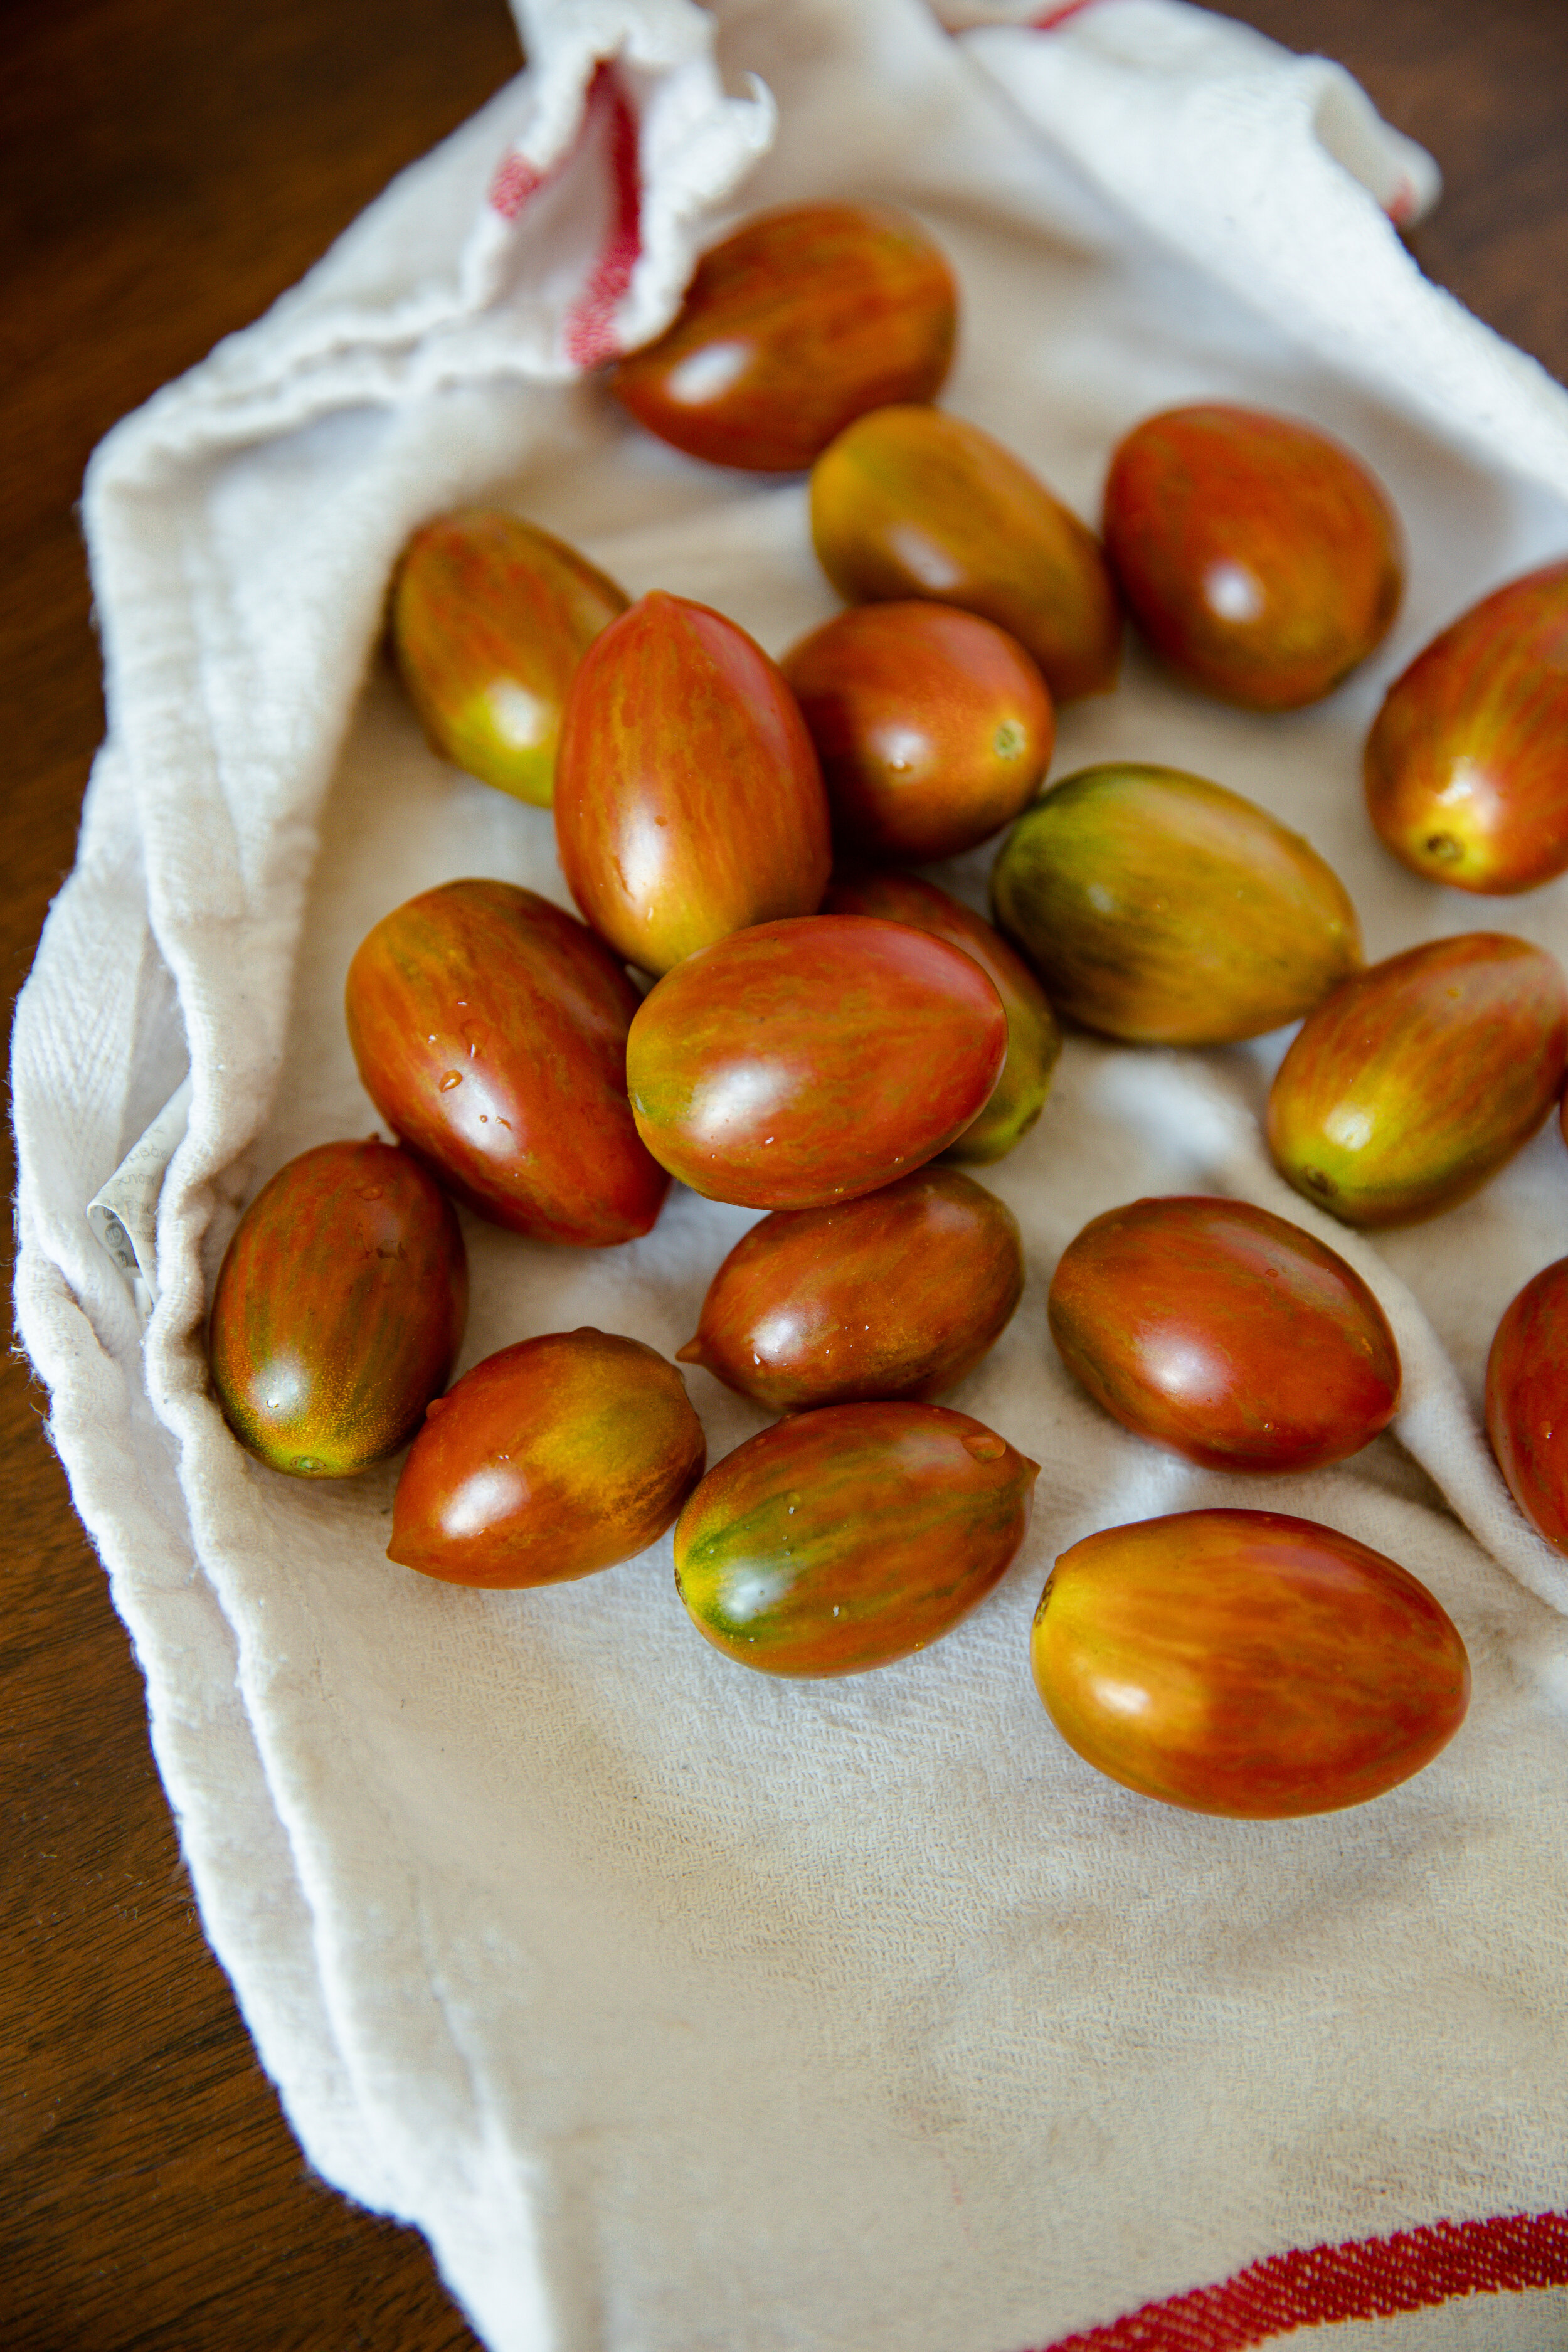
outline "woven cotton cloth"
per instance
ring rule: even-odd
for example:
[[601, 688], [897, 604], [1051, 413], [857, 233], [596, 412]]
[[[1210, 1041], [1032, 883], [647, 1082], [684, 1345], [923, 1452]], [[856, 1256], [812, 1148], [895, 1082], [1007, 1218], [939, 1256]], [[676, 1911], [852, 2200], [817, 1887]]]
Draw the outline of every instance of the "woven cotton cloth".
[[[1436, 176], [1340, 72], [1168, 0], [1101, 0], [1042, 30], [954, 5], [950, 33], [916, 0], [537, 0], [521, 9], [530, 69], [371, 209], [296, 293], [110, 436], [85, 502], [110, 710], [73, 876], [54, 907], [15, 1031], [22, 1337], [52, 1393], [51, 1427], [146, 1675], [154, 1742], [209, 1933], [310, 2160], [354, 2197], [420, 2225], [451, 2287], [495, 2352], [1012, 2352], [1072, 2341], [1208, 2352], [1345, 2318], [1357, 2346], [1547, 2347], [1568, 2331], [1562, 2042], [1568, 1831], [1568, 1565], [1530, 1533], [1499, 1482], [1476, 1419], [1487, 1345], [1507, 1301], [1566, 1244], [1568, 1159], [1554, 1124], [1469, 1205], [1373, 1244], [1316, 1215], [1268, 1167], [1258, 1115], [1284, 1039], [1199, 1055], [1070, 1039], [1039, 1127], [984, 1179], [1019, 1216], [1030, 1277], [1014, 1325], [952, 1399], [1041, 1463], [1030, 1538], [997, 1593], [931, 1651], [840, 1684], [781, 1683], [738, 1669], [694, 1634], [673, 1590], [669, 1548], [558, 1591], [490, 1594], [429, 1583], [384, 1558], [396, 1465], [332, 1486], [287, 1481], [241, 1454], [205, 1391], [204, 1300], [240, 1202], [306, 1145], [373, 1129], [340, 1012], [347, 960], [370, 924], [413, 892], [469, 872], [517, 880], [566, 903], [550, 821], [438, 761], [376, 648], [389, 567], [420, 519], [482, 496], [561, 532], [635, 593], [658, 585], [721, 607], [776, 654], [836, 607], [811, 551], [804, 485], [710, 470], [638, 434], [588, 371], [669, 315], [698, 246], [744, 209], [811, 196], [889, 197], [928, 223], [962, 281], [963, 349], [943, 404], [993, 431], [1091, 520], [1112, 444], [1142, 415], [1187, 398], [1232, 397], [1311, 418], [1354, 446], [1390, 488], [1408, 535], [1410, 589], [1386, 646], [1325, 705], [1263, 719], [1190, 695], [1132, 652], [1118, 692], [1063, 712], [1054, 772], [1115, 757], [1191, 768], [1253, 798], [1309, 838], [1349, 885], [1373, 957], [1467, 929], [1508, 929], [1568, 959], [1568, 884], [1479, 904], [1406, 875], [1370, 834], [1358, 749], [1384, 685], [1440, 625], [1496, 583], [1568, 549], [1568, 395], [1421, 278], [1389, 225], [1432, 197]], [[1095, 1528], [1218, 1502], [1314, 1517], [1404, 1561], [1459, 1623], [1476, 1674], [1470, 1718], [1432, 1768], [1373, 1806], [1300, 1822], [1237, 1825], [1150, 1805], [1094, 1774], [1058, 1741], [1029, 1683], [1027, 1626], [1055, 1555]], [[1270, 1480], [1206, 1474], [1120, 1431], [1070, 1384], [1047, 1339], [1043, 1297], [1058, 1252], [1090, 1215], [1144, 1192], [1208, 1190], [1258, 1201], [1329, 1239], [1384, 1300], [1406, 1367], [1396, 1431], [1336, 1470]], [[646, 1239], [606, 1253], [550, 1249], [467, 1219], [474, 1300], [460, 1370], [514, 1339], [592, 1322], [674, 1353], [746, 1215], [677, 1190]], [[187, 1071], [190, 1095], [121, 1198], [154, 1307], [142, 1347], [133, 1296], [83, 1215]], [[688, 1377], [715, 1460], [764, 1419], [698, 1370]], [[936, 875], [983, 908], [987, 853]]]

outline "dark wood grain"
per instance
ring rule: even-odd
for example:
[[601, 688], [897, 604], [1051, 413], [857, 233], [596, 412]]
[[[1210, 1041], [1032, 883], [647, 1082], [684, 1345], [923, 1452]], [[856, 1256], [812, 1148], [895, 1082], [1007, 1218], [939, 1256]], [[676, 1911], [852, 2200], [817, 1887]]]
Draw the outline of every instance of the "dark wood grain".
[[[43, 1432], [44, 1398], [15, 1363], [0, 1382], [6, 1543], [0, 1731], [7, 1864], [0, 1937], [0, 2126], [8, 2205], [0, 2268], [0, 2339], [14, 2352], [293, 2351], [362, 2345], [442, 2352], [474, 2344], [416, 2236], [356, 2210], [308, 2173], [203, 1937], [147, 1742], [141, 1679]], [[460, 121], [514, 68], [516, 43], [502, 0], [276, 0], [250, 12], [188, 0], [8, 0], [0, 131], [5, 163], [4, 467], [0, 468], [0, 665], [8, 742], [0, 965], [11, 994], [29, 965], [49, 898], [70, 865], [81, 793], [101, 724], [97, 654], [73, 505], [89, 450], [113, 420], [268, 305], [400, 167]], [[1562, 1], [1252, 0], [1225, 11], [1349, 64], [1389, 118], [1434, 150], [1448, 183], [1443, 206], [1413, 240], [1423, 267], [1560, 375], [1568, 375], [1568, 12]]]

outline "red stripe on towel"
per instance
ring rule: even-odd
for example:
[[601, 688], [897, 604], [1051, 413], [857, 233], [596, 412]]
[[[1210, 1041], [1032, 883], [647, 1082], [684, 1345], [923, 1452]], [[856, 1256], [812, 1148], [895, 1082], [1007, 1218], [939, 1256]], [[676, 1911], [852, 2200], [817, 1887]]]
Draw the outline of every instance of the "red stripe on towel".
[[1093, 0], [1063, 0], [1063, 5], [1045, 9], [1038, 16], [1027, 21], [1029, 29], [1043, 31], [1054, 30], [1083, 12], [1093, 4]]
[[1431, 2225], [1383, 2237], [1291, 2251], [1254, 2263], [1224, 2282], [1148, 2305], [1105, 2325], [1058, 2340], [1042, 2352], [1241, 2352], [1301, 2327], [1384, 2316], [1433, 2307], [1458, 2297], [1568, 2284], [1568, 2215], [1550, 2212]]
[[566, 322], [563, 345], [568, 358], [583, 367], [591, 367], [615, 355], [618, 348], [614, 331], [615, 315], [626, 294], [641, 247], [637, 118], [609, 66], [600, 66], [589, 98], [590, 107], [609, 107], [609, 157], [612, 180], [612, 221], [585, 287]]

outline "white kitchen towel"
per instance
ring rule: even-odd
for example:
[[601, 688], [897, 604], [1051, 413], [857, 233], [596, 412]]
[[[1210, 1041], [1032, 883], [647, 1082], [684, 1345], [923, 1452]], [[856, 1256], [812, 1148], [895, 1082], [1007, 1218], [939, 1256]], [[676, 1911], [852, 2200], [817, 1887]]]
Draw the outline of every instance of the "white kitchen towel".
[[[306, 2150], [329, 2179], [427, 2232], [448, 2283], [496, 2352], [1013, 2352], [1062, 2343], [1206, 2352], [1344, 2320], [1357, 2346], [1545, 2347], [1568, 2333], [1562, 2012], [1568, 1861], [1568, 1567], [1513, 1512], [1475, 1420], [1487, 1343], [1506, 1301], [1566, 1244], [1568, 1159], [1554, 1125], [1476, 1201], [1427, 1226], [1362, 1242], [1286, 1193], [1260, 1150], [1257, 1114], [1283, 1041], [1197, 1055], [1069, 1041], [1040, 1127], [986, 1178], [1021, 1219], [1030, 1280], [1015, 1325], [954, 1398], [1043, 1464], [1029, 1543], [997, 1594], [930, 1653], [839, 1685], [782, 1684], [732, 1666], [693, 1633], [672, 1590], [669, 1548], [558, 1591], [484, 1594], [428, 1583], [383, 1557], [396, 1465], [333, 1486], [286, 1481], [240, 1454], [205, 1392], [205, 1293], [241, 1200], [299, 1149], [375, 1125], [342, 1034], [342, 975], [363, 930], [412, 891], [473, 871], [564, 896], [549, 821], [434, 757], [375, 646], [390, 563], [416, 521], [464, 498], [496, 498], [569, 537], [634, 593], [658, 585], [721, 606], [776, 653], [835, 607], [811, 551], [803, 484], [717, 472], [646, 439], [584, 369], [668, 314], [699, 241], [751, 206], [818, 194], [894, 198], [933, 228], [963, 282], [963, 342], [944, 403], [997, 433], [1092, 520], [1110, 446], [1140, 415], [1186, 397], [1236, 397], [1312, 417], [1355, 446], [1392, 489], [1410, 541], [1406, 606], [1380, 656], [1322, 707], [1268, 719], [1189, 695], [1133, 653], [1117, 693], [1063, 713], [1056, 772], [1123, 756], [1195, 769], [1257, 799], [1313, 841], [1349, 884], [1373, 956], [1462, 929], [1509, 928], [1568, 959], [1568, 884], [1479, 906], [1395, 867], [1369, 832], [1358, 788], [1359, 742], [1385, 682], [1437, 626], [1496, 582], [1568, 549], [1568, 395], [1419, 277], [1389, 224], [1434, 185], [1340, 73], [1170, 0], [1118, 0], [950, 35], [918, 0], [542, 0], [521, 9], [530, 69], [369, 212], [292, 297], [115, 431], [93, 462], [86, 507], [110, 709], [73, 875], [53, 909], [15, 1029], [22, 1336], [51, 1393], [51, 1428], [146, 1673], [154, 1740], [208, 1928]], [[1317, 1517], [1404, 1560], [1458, 1621], [1476, 1669], [1471, 1718], [1433, 1768], [1372, 1807], [1298, 1823], [1226, 1824], [1142, 1803], [1064, 1749], [1028, 1681], [1027, 1624], [1054, 1555], [1096, 1527], [1222, 1500]], [[1395, 1323], [1408, 1376], [1398, 1431], [1338, 1470], [1272, 1481], [1206, 1475], [1110, 1427], [1056, 1362], [1042, 1303], [1058, 1252], [1090, 1214], [1142, 1192], [1234, 1191], [1311, 1225], [1367, 1274]], [[678, 1191], [647, 1239], [604, 1254], [546, 1248], [466, 1220], [475, 1282], [463, 1366], [523, 1335], [592, 1321], [674, 1353], [744, 1215]], [[188, 1072], [188, 1118], [138, 1251], [157, 1301], [142, 1350], [134, 1297], [83, 1213]], [[694, 1370], [713, 1459], [763, 1418]], [[987, 856], [944, 874], [982, 906]]]

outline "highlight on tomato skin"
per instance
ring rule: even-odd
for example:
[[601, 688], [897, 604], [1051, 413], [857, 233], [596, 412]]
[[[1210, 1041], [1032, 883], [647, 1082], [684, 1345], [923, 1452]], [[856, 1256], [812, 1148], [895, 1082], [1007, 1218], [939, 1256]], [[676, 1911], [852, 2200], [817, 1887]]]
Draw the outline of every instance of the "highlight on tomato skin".
[[1514, 1500], [1536, 1531], [1559, 1550], [1568, 1555], [1568, 1256], [1544, 1266], [1518, 1294], [1501, 1316], [1489, 1355], [1485, 1384], [1485, 1424], [1495, 1457]]
[[626, 1090], [626, 1039], [639, 997], [625, 969], [589, 929], [541, 895], [502, 881], [463, 878], [419, 894], [380, 919], [355, 950], [347, 977], [344, 1014], [360, 1077], [383, 1117], [465, 1206], [516, 1233], [577, 1246], [607, 1247], [647, 1234], [658, 1215], [669, 1178], [639, 1140]]
[[597, 638], [579, 666], [566, 700], [556, 773], [555, 829], [561, 867], [578, 908], [599, 938], [637, 968], [658, 975], [726, 935], [758, 923], [815, 913], [828, 882], [832, 861], [829, 809], [815, 745], [783, 673], [758, 644], [725, 614], [694, 601], [657, 590], [640, 598]]
[[904, 925], [855, 916], [816, 915], [740, 930], [691, 956], [655, 984], [633, 1019], [627, 1043], [627, 1086], [638, 1131], [656, 1160], [696, 1191], [710, 1198], [768, 1210], [813, 1208], [875, 1191], [931, 1159], [960, 1135], [989, 1099], [1005, 1063], [1008, 1022], [996, 988], [973, 958], [932, 935]]
[[1040, 1117], [1062, 1049], [1062, 1033], [1045, 992], [1036, 975], [990, 923], [937, 886], [911, 873], [885, 869], [870, 874], [845, 874], [832, 883], [821, 908], [824, 913], [859, 914], [925, 929], [963, 951], [978, 963], [997, 990], [1006, 1017], [1006, 1055], [1002, 1074], [981, 1112], [941, 1154], [942, 1160], [984, 1165], [1004, 1157], [1032, 1130]]
[[955, 856], [990, 837], [1026, 807], [1047, 771], [1055, 736], [1054, 708], [1038, 667], [1014, 637], [978, 614], [927, 601], [896, 601], [852, 606], [796, 642], [780, 666], [797, 700], [822, 762], [837, 841], [848, 852], [874, 862], [931, 861]]
[[850, 1202], [812, 1209], [773, 1212], [750, 1229], [720, 1265], [704, 1297], [696, 1337], [678, 1352], [678, 1361], [699, 1363], [729, 1387], [777, 1412], [874, 1399], [932, 1400], [953, 1387], [984, 1358], [1012, 1318], [1022, 1292], [1026, 1271], [1018, 1223], [1004, 1202], [956, 1169], [930, 1165], [898, 1181]]
[[1459, 1728], [1468, 1707], [1471, 1675], [1461, 1635], [1432, 1593], [1403, 1566], [1342, 1532], [1310, 1520], [1268, 1512], [1210, 1508], [1115, 1527], [1087, 1537], [1059, 1557], [1042, 1593], [1030, 1640], [1036, 1689], [1058, 1732], [1086, 1762], [1137, 1793], [1182, 1809], [1237, 1819], [1283, 1819], [1342, 1810], [1384, 1794], [1431, 1763]]
[[476, 506], [436, 517], [413, 533], [399, 560], [393, 586], [390, 629], [400, 674], [427, 736], [437, 751], [483, 781], [536, 806], [551, 805], [562, 711], [571, 679], [584, 649], [629, 602], [623, 590], [565, 542], [510, 512]]
[[1172, 1196], [1139, 1200], [1095, 1217], [1073, 1238], [1058, 1260], [1047, 1301], [1050, 1333], [1068, 1368], [1101, 1406], [1136, 1433], [1217, 1469], [1278, 1471], [1315, 1469], [1349, 1457], [1388, 1425], [1398, 1405], [1402, 1370], [1394, 1337], [1372, 1290], [1341, 1256], [1298, 1225], [1243, 1200]]
[[957, 329], [958, 292], [952, 274], [936, 242], [913, 216], [893, 206], [837, 204], [791, 206], [754, 215], [700, 257], [677, 319], [659, 338], [621, 361], [609, 376], [610, 391], [647, 431], [708, 463], [773, 472], [804, 469], [853, 417], [890, 402], [925, 402], [934, 398], [951, 366]]
[[1559, 561], [1506, 583], [1468, 608], [1432, 640], [1391, 685], [1365, 742], [1363, 771], [1368, 813], [1384, 845], [1410, 869], [1433, 881], [1490, 896], [1532, 890], [1568, 869], [1568, 561]]
[[1127, 604], [1144, 635], [1172, 667], [1211, 693], [1250, 709], [1289, 710], [1324, 698], [1383, 641], [1398, 608], [1404, 583], [1403, 533], [1383, 487], [1350, 448], [1302, 420], [1233, 404], [1210, 403], [1171, 409], [1142, 420], [1117, 446], [1105, 488], [1103, 527], [1107, 554]]
[[826, 1406], [774, 1423], [729, 1454], [708, 1474], [682, 1512], [675, 1535], [676, 1586], [699, 1631], [727, 1656], [755, 1670], [782, 1675], [816, 1677], [863, 1671], [912, 1654], [951, 1629], [998, 1583], [1026, 1535], [1037, 1465], [978, 1421], [942, 1406], [909, 1401]]
[[208, 1351], [214, 1387], [228, 1425], [246, 1448], [275, 1469], [300, 1477], [349, 1476], [395, 1454], [416, 1431], [430, 1399], [445, 1385], [462, 1338], [468, 1306], [468, 1266], [460, 1228], [450, 1201], [412, 1155], [373, 1136], [365, 1141], [331, 1141], [297, 1155], [268, 1179], [241, 1217], [218, 1271], [209, 1316]]
[[926, 598], [980, 614], [1009, 633], [1036, 662], [1056, 703], [1112, 689], [1121, 668], [1123, 610], [1103, 551], [1094, 533], [1009, 449], [967, 420], [929, 406], [896, 403], [858, 417], [823, 451], [811, 473], [810, 507], [813, 541], [825, 573], [848, 604]]
[[1276, 1165], [1295, 1190], [1348, 1224], [1377, 1229], [1420, 1222], [1469, 1199], [1516, 1154], [1547, 1119], [1568, 1072], [1568, 982], [1553, 956], [1510, 934], [1475, 932], [1422, 943], [1349, 977], [1309, 1013], [1274, 1076], [1267, 1110], [1268, 1142]]
[[518, 1589], [575, 1580], [633, 1558], [667, 1531], [703, 1473], [706, 1440], [679, 1370], [657, 1351], [629, 1338], [585, 1328], [516, 1342], [485, 1359], [433, 1403], [397, 1482], [388, 1559], [440, 1580], [494, 1589]]

